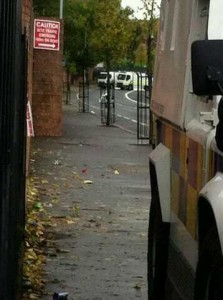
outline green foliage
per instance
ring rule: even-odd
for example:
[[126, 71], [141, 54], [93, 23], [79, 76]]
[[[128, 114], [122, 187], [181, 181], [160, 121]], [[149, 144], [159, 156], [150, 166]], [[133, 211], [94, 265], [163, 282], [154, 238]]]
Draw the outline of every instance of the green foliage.
[[95, 6], [95, 17], [94, 23], [95, 27], [95, 31], [91, 38], [91, 42], [94, 49], [102, 55], [103, 59], [106, 63], [107, 67], [124, 55], [125, 52], [128, 46], [129, 40], [131, 36], [131, 22], [128, 16], [128, 11], [123, 10], [120, 4], [120, 0], [112, 0], [114, 1], [106, 0], [94, 0]]
[[157, 36], [158, 28], [158, 19], [155, 13], [157, 10], [158, 12], [159, 7], [156, 0], [141, 0], [143, 4], [145, 12], [145, 17], [148, 21], [147, 42], [147, 72], [149, 73], [153, 73], [154, 62], [155, 58], [155, 52]]
[[[64, 0], [63, 18], [64, 26], [64, 59], [66, 68], [72, 73], [75, 71], [82, 73], [84, 69], [92, 67], [100, 62], [104, 62], [107, 68], [112, 68], [116, 65], [126, 65], [130, 66], [139, 65], [144, 65], [147, 63], [146, 48], [147, 37], [149, 29], [148, 24], [148, 20], [137, 20], [132, 17], [133, 11], [128, 7], [124, 9], [121, 6], [121, 0]], [[33, 0], [35, 16], [59, 17], [59, 1], [51, 0]], [[145, 5], [151, 2], [151, 0], [142, 0]], [[147, 6], [149, 15], [150, 10], [150, 6]]]
[[34, 15], [37, 17], [45, 17], [43, 16], [52, 17], [59, 17], [59, 7], [60, 3], [59, 0], [58, 1], [52, 0], [33, 0]]

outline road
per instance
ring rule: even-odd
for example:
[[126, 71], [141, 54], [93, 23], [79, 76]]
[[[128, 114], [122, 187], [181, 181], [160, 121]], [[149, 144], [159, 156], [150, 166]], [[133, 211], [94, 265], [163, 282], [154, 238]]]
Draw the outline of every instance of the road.
[[[140, 90], [139, 95], [135, 87], [134, 90], [130, 91], [125, 90], [115, 89], [114, 93], [115, 103], [114, 107], [114, 111], [111, 110], [111, 117], [114, 112], [114, 120], [111, 120], [110, 125], [114, 124], [134, 134], [137, 139], [144, 143], [145, 141], [147, 144], [149, 137], [149, 105], [144, 90]], [[85, 98], [85, 112], [89, 112], [95, 114], [100, 119], [99, 124], [107, 124], [107, 113], [104, 109], [104, 117], [102, 117], [100, 98], [101, 100], [101, 93], [102, 93], [98, 87], [92, 84], [89, 89], [89, 99]], [[82, 96], [83, 92], [81, 88], [79, 91], [77, 87], [71, 94], [68, 103], [75, 105], [76, 109], [79, 109], [79, 111], [83, 112], [83, 105]], [[137, 131], [137, 93], [141, 100], [139, 106], [143, 109], [139, 109], [139, 113], [138, 115], [139, 119], [138, 134]], [[86, 90], [84, 95], [88, 95], [88, 91]], [[89, 102], [89, 107], [88, 104], [88, 100]]]
[[[119, 126], [121, 126], [127, 130], [131, 131], [136, 134], [137, 130], [137, 92], [136, 90], [132, 91], [125, 91], [117, 89], [115, 91], [115, 124]], [[89, 93], [89, 106], [90, 111], [100, 116], [101, 111], [100, 110], [100, 101], [99, 103], [100, 95], [100, 90], [97, 88], [90, 88]]]

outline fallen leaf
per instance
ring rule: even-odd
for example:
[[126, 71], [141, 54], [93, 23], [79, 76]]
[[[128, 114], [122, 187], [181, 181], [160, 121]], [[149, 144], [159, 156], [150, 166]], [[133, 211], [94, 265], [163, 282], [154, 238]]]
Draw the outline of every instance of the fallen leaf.
[[93, 184], [93, 181], [89, 180], [84, 180], [84, 184]]
[[41, 180], [41, 183], [43, 184], [47, 184], [50, 183], [46, 180]]
[[143, 286], [139, 283], [138, 283], [133, 287], [136, 289], [141, 289], [142, 287]]
[[66, 220], [67, 224], [74, 224], [75, 222], [71, 220], [67, 220], [67, 222]]

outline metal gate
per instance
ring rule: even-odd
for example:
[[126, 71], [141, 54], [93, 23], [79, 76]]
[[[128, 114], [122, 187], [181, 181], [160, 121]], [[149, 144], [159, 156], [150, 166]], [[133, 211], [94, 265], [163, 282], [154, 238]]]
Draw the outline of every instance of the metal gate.
[[83, 82], [79, 82], [79, 111], [82, 112], [89, 112], [89, 82], [90, 81], [86, 80]]
[[114, 85], [110, 85], [109, 89], [108, 86], [104, 89], [105, 88], [100, 88], [100, 96], [99, 100], [100, 102], [101, 120], [101, 124], [109, 126], [115, 123], [115, 87]]
[[26, 38], [22, 35], [21, 16], [21, 0], [1, 0], [0, 5], [0, 104], [0, 299], [6, 299], [10, 300], [19, 299], [20, 284], [21, 276], [21, 265], [22, 243], [24, 238], [25, 202], [25, 146], [26, 142], [25, 133], [26, 126], [25, 122], [26, 118]]
[[150, 138], [150, 95], [151, 93], [150, 88], [149, 77], [144, 73], [137, 73], [137, 140], [143, 141], [147, 143]]

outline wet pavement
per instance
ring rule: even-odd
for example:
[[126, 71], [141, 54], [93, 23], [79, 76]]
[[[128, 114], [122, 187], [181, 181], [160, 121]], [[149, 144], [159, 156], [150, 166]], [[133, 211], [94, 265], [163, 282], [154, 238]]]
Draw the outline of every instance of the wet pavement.
[[63, 135], [59, 137], [35, 137], [32, 142], [32, 164], [33, 174], [40, 182], [38, 189], [42, 201], [50, 222], [48, 229], [47, 260], [45, 271], [45, 278], [46, 283], [42, 300], [52, 299], [53, 292], [68, 292], [68, 300], [120, 300], [147, 299], [147, 236], [150, 195], [148, 163], [148, 155], [151, 150], [148, 145], [137, 145], [136, 134], [118, 126], [101, 126], [99, 117], [95, 114], [78, 112], [74, 105], [70, 104], [63, 107]]

